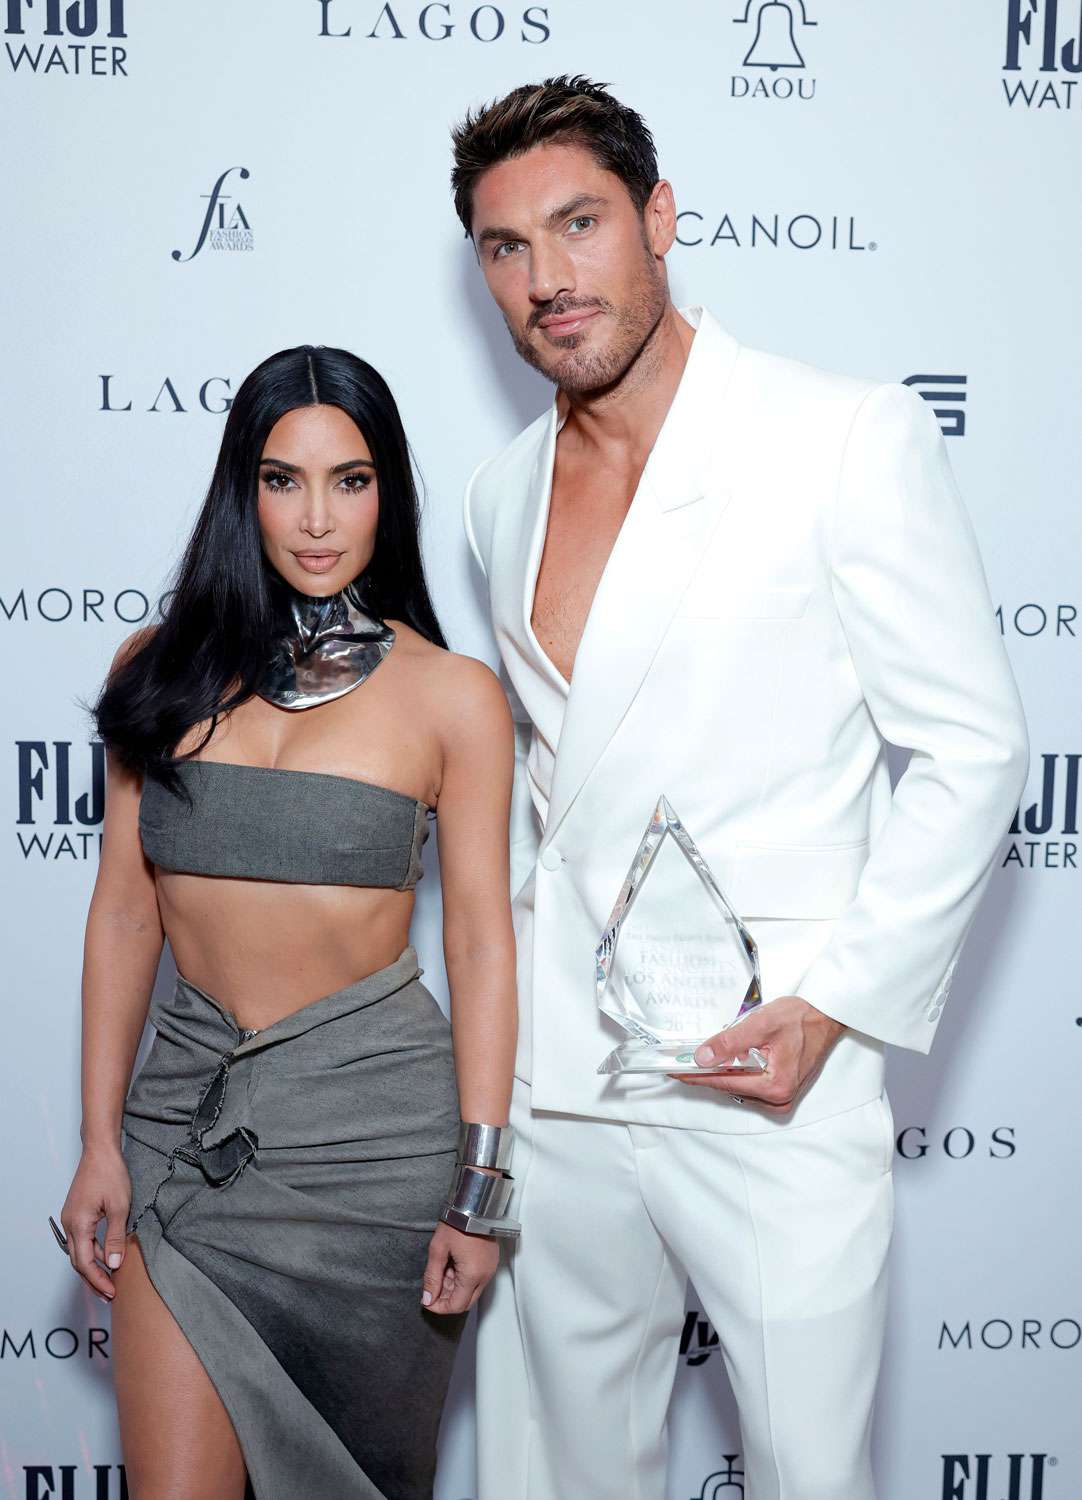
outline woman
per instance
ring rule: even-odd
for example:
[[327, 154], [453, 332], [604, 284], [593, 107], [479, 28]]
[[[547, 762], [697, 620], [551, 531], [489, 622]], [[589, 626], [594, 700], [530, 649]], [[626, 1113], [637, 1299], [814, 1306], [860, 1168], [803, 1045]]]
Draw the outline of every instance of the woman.
[[[485, 665], [447, 652], [423, 580], [409, 452], [393, 397], [376, 370], [343, 350], [303, 347], [271, 356], [243, 382], [227, 420], [220, 455], [163, 624], [123, 645], [95, 712], [109, 760], [105, 833], [85, 941], [83, 1046], [83, 1155], [61, 1216], [72, 1264], [113, 1307], [114, 1368], [127, 1477], [133, 1500], [241, 1500], [247, 1477], [258, 1500], [308, 1495], [416, 1500], [431, 1496], [438, 1423], [464, 1314], [494, 1272], [507, 1217], [510, 1088], [516, 1027], [506, 842], [514, 741], [505, 698]], [[436, 808], [453, 1032], [423, 984], [408, 933], [428, 814]], [[156, 1040], [124, 1100], [165, 937], [179, 969], [175, 994], [152, 1009]]]

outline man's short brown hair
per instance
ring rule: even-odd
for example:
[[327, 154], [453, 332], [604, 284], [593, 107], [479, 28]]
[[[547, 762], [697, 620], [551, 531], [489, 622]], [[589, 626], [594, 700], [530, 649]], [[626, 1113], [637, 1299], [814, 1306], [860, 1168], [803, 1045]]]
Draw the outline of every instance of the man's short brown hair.
[[652, 136], [641, 116], [609, 95], [606, 84], [595, 83], [581, 75], [561, 76], [519, 87], [502, 98], [467, 115], [452, 131], [454, 164], [451, 177], [456, 210], [468, 237], [472, 234], [473, 191], [479, 177], [489, 168], [542, 144], [577, 144], [589, 151], [599, 165], [618, 176], [641, 213], [658, 178], [656, 153]]

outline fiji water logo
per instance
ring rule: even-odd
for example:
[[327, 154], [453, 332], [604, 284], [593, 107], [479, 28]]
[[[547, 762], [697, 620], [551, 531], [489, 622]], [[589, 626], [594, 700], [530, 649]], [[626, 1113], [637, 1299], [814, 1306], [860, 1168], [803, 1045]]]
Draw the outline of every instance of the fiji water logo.
[[1045, 1500], [1045, 1482], [1047, 1471], [1058, 1466], [1058, 1458], [1041, 1453], [1033, 1454], [1012, 1453], [1006, 1455], [974, 1454], [942, 1456], [942, 1500]]
[[25, 861], [85, 861], [100, 852], [102, 823], [104, 816], [106, 762], [104, 745], [99, 741], [80, 746], [73, 757], [73, 741], [17, 740], [17, 840]]
[[[1075, 7], [1073, 25], [1070, 11], [1055, 0], [1008, 0], [1005, 56], [1002, 81], [1006, 102], [1010, 108], [1045, 109], [1053, 113], [1082, 107], [1082, 98], [1075, 94], [1082, 72], [1082, 19]], [[1031, 74], [1030, 78], [1013, 76], [1027, 72]]]
[[243, 205], [235, 194], [223, 191], [227, 180], [234, 171], [242, 182], [250, 178], [250, 171], [242, 165], [226, 169], [221, 173], [210, 193], [201, 195], [207, 204], [200, 229], [193, 249], [186, 255], [178, 248], [171, 251], [172, 258], [179, 263], [191, 262], [207, 245], [214, 250], [252, 251], [254, 247], [254, 238], [250, 222]]
[[126, 36], [123, 0], [112, 0], [99, 4], [99, 0], [5, 0], [4, 15], [5, 54], [11, 73], [60, 77], [82, 75], [127, 77], [127, 49], [114, 41]]

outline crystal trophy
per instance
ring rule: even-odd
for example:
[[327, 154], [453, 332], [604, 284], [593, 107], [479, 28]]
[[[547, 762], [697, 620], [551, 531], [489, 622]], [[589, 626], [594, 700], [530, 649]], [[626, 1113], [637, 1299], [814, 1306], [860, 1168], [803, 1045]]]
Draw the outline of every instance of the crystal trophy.
[[665, 797], [660, 797], [595, 953], [598, 1007], [629, 1034], [601, 1063], [598, 1073], [761, 1073], [767, 1065], [763, 1054], [753, 1047], [745, 1057], [722, 1058], [702, 1069], [693, 1059], [697, 1045], [739, 1019], [762, 1002], [757, 944], [724, 895], [702, 855]]

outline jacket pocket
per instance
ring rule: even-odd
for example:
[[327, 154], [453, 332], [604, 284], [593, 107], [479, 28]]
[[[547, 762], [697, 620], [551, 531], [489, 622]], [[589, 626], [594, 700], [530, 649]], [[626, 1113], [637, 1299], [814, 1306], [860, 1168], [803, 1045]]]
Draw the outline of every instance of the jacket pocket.
[[861, 840], [829, 845], [785, 845], [737, 841], [726, 894], [741, 918], [769, 917], [807, 919], [829, 919], [837, 917], [853, 899], [869, 852], [869, 840]]

